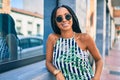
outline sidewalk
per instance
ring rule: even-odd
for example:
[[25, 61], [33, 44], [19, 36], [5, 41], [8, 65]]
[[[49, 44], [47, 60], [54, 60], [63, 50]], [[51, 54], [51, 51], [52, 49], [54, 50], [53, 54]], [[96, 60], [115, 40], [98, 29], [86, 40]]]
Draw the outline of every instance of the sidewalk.
[[105, 57], [104, 67], [103, 70], [101, 80], [120, 80], [120, 38], [115, 44], [113, 48], [110, 50], [109, 55]]

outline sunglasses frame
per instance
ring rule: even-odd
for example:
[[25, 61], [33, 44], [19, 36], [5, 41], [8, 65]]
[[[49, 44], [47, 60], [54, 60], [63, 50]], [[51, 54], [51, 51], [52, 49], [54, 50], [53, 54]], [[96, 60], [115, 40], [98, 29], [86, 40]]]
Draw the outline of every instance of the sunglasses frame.
[[[56, 22], [60, 22], [59, 23], [63, 21], [63, 17], [62, 16], [58, 16], [55, 18]], [[70, 14], [66, 14], [65, 17], [65, 19], [69, 21], [72, 17], [72, 15]]]

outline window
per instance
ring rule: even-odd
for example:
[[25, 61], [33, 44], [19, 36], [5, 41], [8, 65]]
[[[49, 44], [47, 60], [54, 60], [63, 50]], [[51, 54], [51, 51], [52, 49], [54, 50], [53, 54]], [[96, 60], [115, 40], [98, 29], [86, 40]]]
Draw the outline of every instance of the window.
[[22, 35], [21, 29], [22, 27], [22, 21], [20, 20], [16, 20], [16, 26], [17, 34]]
[[[21, 14], [21, 12], [17, 12], [11, 11], [10, 16], [11, 14], [15, 21], [15, 28], [17, 32], [17, 33], [21, 33], [25, 35], [17, 35], [18, 37], [18, 43], [17, 49], [18, 47], [18, 51], [17, 55], [19, 56], [17, 60], [12, 61], [3, 63], [1, 64], [0, 62], [0, 73], [11, 70], [15, 68], [16, 68], [27, 65], [33, 63], [40, 61], [45, 59], [45, 53], [43, 53], [43, 46], [42, 40], [44, 39], [37, 39], [31, 38], [33, 39], [27, 38], [25, 37], [32, 37], [27, 35], [31, 35], [35, 34], [34, 35], [38, 33], [40, 33], [40, 28], [44, 26], [37, 23], [39, 20], [41, 24], [41, 22], [42, 22], [40, 17], [37, 17], [34, 15]], [[31, 1], [30, 4], [31, 5], [23, 4], [24, 1], [24, 3], [28, 3], [29, 1], [25, 0], [21, 0], [23, 1], [18, 0], [21, 1], [18, 3], [23, 5], [20, 8], [21, 8], [26, 6], [30, 8], [29, 10], [27, 8], [23, 8], [27, 11], [29, 11], [32, 13], [33, 9], [36, 10], [33, 8], [37, 8], [35, 7], [33, 7], [36, 6], [36, 2], [35, 0], [35, 6]], [[2, 5], [3, 1], [5, 1], [10, 2], [11, 6], [11, 7], [15, 5], [16, 5], [14, 1], [16, 0], [0, 0], [0, 11], [2, 7], [3, 9], [3, 3]], [[38, 11], [38, 10], [34, 12], [40, 13]], [[37, 1], [41, 1], [42, 0], [37, 0]], [[30, 45], [30, 41], [31, 39], [31, 43]], [[42, 8], [44, 7], [39, 7]], [[38, 24], [37, 26], [36, 23]], [[20, 43], [21, 41], [21, 44], [19, 44]], [[17, 8], [16, 6], [15, 8]], [[38, 26], [38, 28], [36, 27]], [[38, 31], [36, 30], [38, 29]], [[36, 37], [38, 37], [37, 35]], [[41, 43], [42, 45], [40, 45]], [[38, 46], [39, 45], [41, 46]]]
[[32, 23], [33, 22], [29, 22], [27, 23], [31, 25]]
[[20, 41], [20, 47], [23, 49], [29, 48], [30, 44], [29, 39], [23, 39], [21, 40]]
[[32, 35], [32, 31], [28, 31], [28, 35]]
[[40, 34], [40, 24], [37, 24], [37, 34]]
[[17, 33], [20, 34], [21, 34], [21, 27], [17, 26]]
[[32, 22], [28, 22], [27, 31], [28, 29], [28, 35], [32, 35], [32, 33], [33, 27]]
[[40, 37], [35, 36], [31, 37], [33, 36], [28, 36], [18, 35], [19, 41], [18, 54], [18, 59], [23, 59], [32, 57], [41, 55], [42, 52], [43, 54], [43, 39]]
[[43, 41], [39, 39], [31, 38], [30, 41], [31, 45], [30, 43], [30, 47], [33, 47], [42, 45]]

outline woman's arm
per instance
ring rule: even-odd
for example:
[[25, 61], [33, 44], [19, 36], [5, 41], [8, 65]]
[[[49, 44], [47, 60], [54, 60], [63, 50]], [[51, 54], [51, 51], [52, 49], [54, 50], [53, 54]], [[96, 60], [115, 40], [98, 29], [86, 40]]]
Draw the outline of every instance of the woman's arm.
[[92, 36], [87, 35], [86, 43], [87, 47], [87, 48], [93, 57], [95, 61], [95, 74], [93, 79], [91, 80], [100, 80], [100, 78], [103, 66], [103, 61], [99, 51], [98, 48], [97, 48], [95, 43], [91, 37]]
[[10, 53], [10, 60], [16, 60], [17, 58], [17, 54], [18, 56], [17, 51], [17, 40], [15, 36], [16, 35], [10, 34], [8, 34], [6, 38], [9, 49]]
[[54, 42], [53, 38], [54, 38], [53, 34], [50, 34], [47, 41], [46, 46], [46, 66], [50, 72], [54, 74], [53, 72], [57, 69], [53, 66], [52, 61], [53, 57], [52, 59], [53, 53]]
[[53, 48], [56, 41], [55, 35], [54, 34], [50, 34], [47, 41], [46, 46], [46, 66], [49, 71], [54, 75], [55, 75], [56, 79], [59, 80], [65, 80], [65, 79], [61, 71], [56, 69], [52, 63], [53, 57], [52, 58], [53, 54]]

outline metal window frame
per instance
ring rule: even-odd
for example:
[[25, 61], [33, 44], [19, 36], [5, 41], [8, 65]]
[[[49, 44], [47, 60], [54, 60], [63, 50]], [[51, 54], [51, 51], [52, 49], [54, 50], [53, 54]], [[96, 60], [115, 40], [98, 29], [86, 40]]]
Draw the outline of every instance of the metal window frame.
[[27, 65], [37, 62], [44, 60], [45, 60], [45, 55], [39, 55], [41, 56], [37, 56], [29, 58], [18, 60], [13, 61], [0, 64], [0, 73], [2, 73], [13, 69]]

